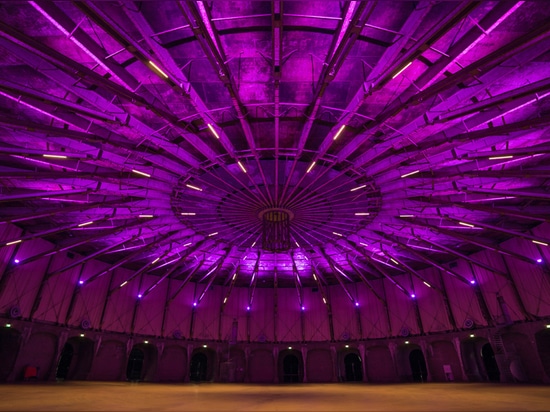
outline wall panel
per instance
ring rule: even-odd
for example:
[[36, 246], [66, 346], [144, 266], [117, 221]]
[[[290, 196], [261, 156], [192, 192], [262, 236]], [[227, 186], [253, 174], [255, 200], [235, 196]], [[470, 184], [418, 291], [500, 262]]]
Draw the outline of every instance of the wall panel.
[[[9, 265], [14, 263], [13, 259], [17, 258], [22, 260], [28, 256], [19, 253], [19, 249], [22, 245], [17, 245], [0, 247], [0, 280], [2, 277], [6, 269]], [[4, 244], [20, 237], [22, 230], [14, 225], [10, 224], [0, 224], [0, 244]]]
[[[105, 299], [107, 295], [111, 274], [107, 274], [85, 284], [79, 288], [75, 301], [73, 312], [68, 323], [74, 326], [80, 326], [82, 321], [86, 320], [90, 322], [92, 328], [100, 328], [101, 315], [105, 304]], [[85, 263], [81, 278], [85, 281], [94, 275], [108, 268], [107, 264], [93, 260]], [[108, 324], [104, 322], [103, 329]]]
[[433, 287], [442, 288], [439, 272], [438, 268], [431, 268], [421, 271], [420, 273], [432, 287], [428, 287], [423, 281], [415, 277], [412, 277], [415, 293], [424, 330], [425, 333], [443, 331], [448, 330], [452, 330], [453, 328], [449, 321], [443, 297], [444, 296]]
[[312, 288], [304, 288], [304, 305], [305, 309], [304, 314], [304, 319], [305, 341], [330, 341], [330, 331], [328, 317], [327, 307], [323, 302], [321, 293], [318, 291], [314, 292]]
[[[193, 337], [199, 339], [216, 340], [218, 337], [221, 305], [223, 301], [223, 287], [215, 285], [217, 286], [211, 286], [204, 296], [202, 300], [196, 308], [195, 318], [194, 333]], [[197, 296], [200, 296], [206, 285], [200, 285], [197, 290], [198, 290]]]
[[[160, 335], [164, 310], [164, 305], [166, 298], [168, 283], [167, 279], [165, 279], [145, 296], [139, 300], [139, 304], [136, 315], [136, 320], [134, 333], [138, 334], [153, 335]], [[143, 281], [141, 292], [142, 293], [157, 282], [160, 278], [158, 276], [146, 275]], [[128, 275], [132, 272], [126, 271]]]
[[[388, 280], [384, 279], [384, 282], [390, 315], [390, 319], [392, 330], [392, 336], [400, 336], [406, 328], [410, 334], [418, 334], [419, 330], [415, 316], [412, 298]], [[404, 287], [408, 288], [407, 291], [411, 290], [410, 280], [408, 275], [399, 275], [394, 278]]]
[[[246, 309], [248, 296], [248, 288], [233, 288], [233, 289], [226, 303], [221, 319], [221, 339], [229, 341], [232, 337], [233, 320], [237, 320], [237, 341], [247, 341], [247, 313]], [[227, 292], [228, 288], [226, 287], [223, 291], [223, 297]]]
[[[497, 297], [501, 296], [505, 303], [508, 312], [512, 321], [521, 320], [525, 320], [525, 315], [523, 314], [511, 284], [505, 277], [494, 273], [478, 266], [472, 266], [492, 316], [497, 322], [502, 324], [506, 323], [505, 315], [498, 301]], [[508, 270], [504, 262], [502, 255], [488, 251], [483, 251], [475, 254], [475, 258], [491, 266], [504, 272]]]
[[[372, 339], [385, 337], [391, 335], [390, 326], [388, 323], [388, 314], [383, 302], [379, 300], [377, 296], [365, 285], [361, 283], [357, 285], [358, 300], [361, 317], [363, 336], [365, 338], [372, 338]], [[385, 297], [382, 289], [379, 293], [377, 289], [377, 292], [381, 298]], [[383, 283], [379, 280], [371, 283]]]
[[116, 269], [113, 273], [111, 284], [114, 290], [110, 298], [107, 303], [103, 325], [103, 329], [107, 330], [127, 333], [131, 333], [131, 328], [134, 311], [138, 297], [137, 297], [140, 290], [140, 276], [121, 287], [117, 287], [128, 279], [128, 272]]
[[306, 367], [306, 374], [308, 382], [331, 382], [334, 377], [334, 373], [333, 366], [334, 362], [330, 350], [326, 349], [312, 349], [307, 352]]
[[[81, 267], [81, 264], [68, 270], [55, 274], [47, 279], [44, 284], [38, 308], [33, 317], [34, 319], [43, 320], [49, 322], [55, 322], [64, 323], [70, 300], [75, 288], [78, 284]], [[48, 274], [64, 268], [73, 263], [77, 257], [70, 258], [66, 253], [63, 252], [52, 255], [48, 270]]]
[[[50, 257], [45, 257], [35, 261], [21, 265], [14, 265], [10, 266], [10, 273], [4, 273], [5, 278], [1, 279], [4, 284], [4, 288], [0, 296], [0, 311], [7, 314], [13, 306], [18, 306], [21, 311], [21, 316], [26, 317], [30, 316], [31, 310], [45, 272], [47, 268]], [[22, 260], [35, 255], [45, 250], [51, 249], [49, 244], [39, 239], [21, 243], [17, 253], [17, 258]]]
[[[515, 258], [506, 256], [504, 259], [523, 303], [528, 313], [537, 316], [550, 316], [550, 275], [544, 272], [547, 260], [538, 265], [534, 265]], [[541, 252], [548, 248], [543, 246], [539, 247], [531, 242], [515, 238], [504, 242], [503, 246], [524, 256], [534, 259], [546, 259]]]
[[[359, 338], [359, 332], [357, 320], [357, 309], [339, 284], [328, 288], [330, 300], [332, 308], [335, 339], [338, 340], [346, 340]], [[351, 293], [351, 285], [346, 285]]]
[[257, 288], [255, 291], [254, 297], [250, 312], [250, 319], [251, 341], [265, 340], [270, 341], [274, 341], [274, 325], [273, 321], [274, 317], [274, 308], [273, 289], [269, 288]]
[[194, 295], [194, 284], [187, 284], [180, 290], [181, 286], [183, 282], [178, 280], [171, 280], [169, 287], [170, 290], [169, 295], [174, 298], [169, 304], [165, 319], [164, 332], [165, 336], [172, 336], [176, 335], [185, 338], [189, 337], [190, 326]]
[[374, 346], [366, 347], [366, 369], [368, 380], [369, 382], [378, 383], [388, 383], [397, 381], [397, 376], [390, 350], [385, 346]]
[[[465, 283], [457, 278], [452, 276], [447, 273], [442, 273], [442, 277], [449, 299], [449, 303], [458, 328], [464, 327], [465, 321], [468, 319], [473, 320], [476, 325], [488, 325], [482, 314], [475, 292], [475, 286]], [[451, 269], [469, 280], [475, 279], [467, 262], [459, 260], [456, 267]]]
[[258, 349], [251, 352], [249, 359], [248, 372], [250, 381], [258, 383], [271, 383], [274, 381], [276, 369], [275, 368], [275, 361], [272, 350], [267, 349]]
[[302, 341], [301, 322], [301, 309], [298, 298], [297, 292], [295, 288], [278, 289], [278, 316], [276, 320], [277, 324], [278, 341]]

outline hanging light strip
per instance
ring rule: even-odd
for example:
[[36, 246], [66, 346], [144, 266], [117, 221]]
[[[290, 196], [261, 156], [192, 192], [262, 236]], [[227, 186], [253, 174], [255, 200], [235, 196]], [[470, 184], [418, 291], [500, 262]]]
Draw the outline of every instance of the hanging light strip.
[[151, 61], [149, 61], [149, 64], [159, 73], [165, 78], [168, 79], [168, 75], [158, 66], [153, 62]]
[[132, 172], [149, 178], [150, 176], [151, 178], [151, 175], [147, 173], [139, 171], [139, 170], [132, 169]]
[[220, 137], [216, 130], [213, 127], [210, 123], [208, 124], [207, 125], [209, 129], [212, 133], [217, 139], [220, 139]]
[[342, 125], [337, 132], [334, 137], [333, 140], [336, 140], [340, 135], [346, 126], [347, 125]]

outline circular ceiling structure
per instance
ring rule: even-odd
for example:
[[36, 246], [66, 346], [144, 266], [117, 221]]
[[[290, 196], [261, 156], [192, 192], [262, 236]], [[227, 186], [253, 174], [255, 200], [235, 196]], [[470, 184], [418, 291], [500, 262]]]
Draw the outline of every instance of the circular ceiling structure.
[[[323, 2], [118, 2], [18, 2], [0, 4], [0, 222], [21, 228], [20, 235], [4, 235], [4, 247], [18, 247], [37, 238], [49, 242], [53, 249], [24, 256], [18, 264], [24, 265], [55, 252], [67, 252], [130, 270], [126, 283], [143, 274], [207, 284], [251, 287], [259, 277], [258, 287], [295, 287], [298, 275], [300, 287], [345, 286], [388, 278], [409, 295], [415, 291], [391, 280], [405, 274], [425, 281], [421, 271], [433, 268], [468, 285], [473, 280], [468, 271], [459, 272], [452, 268], [463, 263], [501, 274], [508, 269], [475, 256], [481, 252], [510, 257], [544, 271], [550, 236], [540, 225], [548, 222], [550, 209], [549, 161], [550, 155], [550, 9], [542, 2], [489, 1]], [[516, 239], [529, 249], [528, 254], [502, 244]]]

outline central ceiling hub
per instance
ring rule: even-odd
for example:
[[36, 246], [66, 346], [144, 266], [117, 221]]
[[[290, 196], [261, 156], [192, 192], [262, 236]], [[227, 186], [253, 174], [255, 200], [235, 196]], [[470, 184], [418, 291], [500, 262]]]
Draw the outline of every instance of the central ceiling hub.
[[[359, 173], [335, 169], [318, 164], [313, 170], [309, 170], [310, 162], [295, 162], [290, 158], [283, 160], [262, 159], [257, 166], [247, 164], [247, 174], [236, 164], [226, 168], [213, 167], [198, 175], [184, 176], [174, 190], [171, 204], [173, 212], [188, 228], [195, 231], [195, 239], [205, 239], [244, 251], [253, 248], [273, 253], [285, 252], [298, 248], [310, 251], [317, 247], [346, 238], [364, 228], [375, 218], [381, 207], [380, 191], [373, 180]], [[194, 239], [186, 239], [185, 243], [189, 243]]]
[[273, 208], [261, 212], [259, 215], [262, 220], [262, 246], [264, 250], [275, 252], [281, 252], [289, 250], [291, 246], [290, 227], [291, 216], [288, 210]]

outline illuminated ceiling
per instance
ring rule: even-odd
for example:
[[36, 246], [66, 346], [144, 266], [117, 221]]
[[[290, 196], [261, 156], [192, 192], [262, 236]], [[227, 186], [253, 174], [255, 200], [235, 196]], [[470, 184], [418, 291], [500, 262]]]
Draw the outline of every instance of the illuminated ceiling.
[[[464, 259], [480, 265], [469, 255], [484, 248], [538, 263], [497, 246], [505, 240], [516, 236], [544, 248], [549, 239], [533, 235], [529, 230], [550, 218], [550, 131], [550, 10], [544, 2], [499, 1], [245, 2], [116, 2], [4, 2], [0, 3], [0, 220], [21, 226], [25, 234], [7, 244], [40, 237], [54, 243], [57, 251], [76, 253], [84, 259], [96, 258], [140, 272], [224, 284], [238, 271], [238, 283], [246, 287], [257, 273], [262, 286], [293, 286], [298, 272], [304, 284], [314, 285], [313, 273], [329, 284], [387, 277]], [[261, 220], [267, 210], [285, 211], [290, 217], [290, 249], [278, 252], [264, 250]]]

